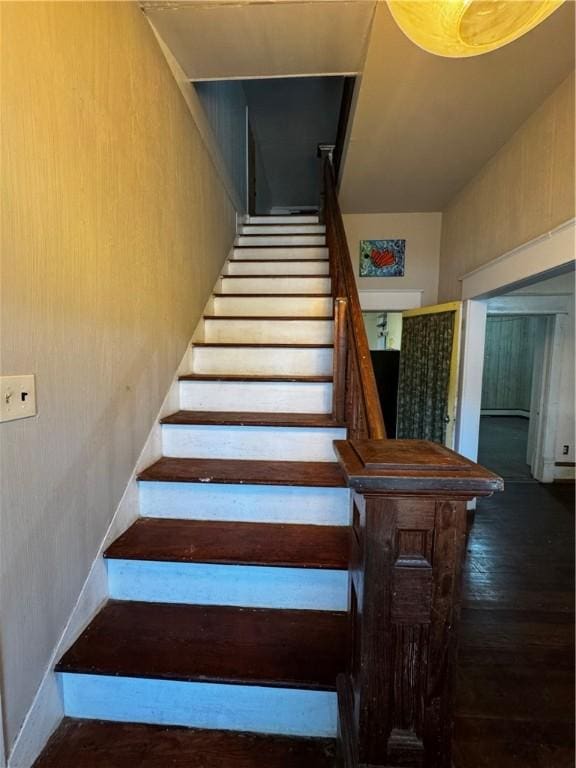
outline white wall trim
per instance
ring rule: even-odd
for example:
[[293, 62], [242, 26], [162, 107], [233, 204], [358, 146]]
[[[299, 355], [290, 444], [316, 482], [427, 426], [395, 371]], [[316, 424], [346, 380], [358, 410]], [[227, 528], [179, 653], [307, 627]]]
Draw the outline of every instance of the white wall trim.
[[543, 483], [549, 483], [554, 481], [556, 474], [556, 440], [560, 398], [561, 357], [564, 338], [567, 326], [567, 317], [560, 313], [549, 318], [544, 347], [541, 388], [538, 394], [538, 402], [531, 405], [538, 415], [535, 420], [535, 445], [533, 462], [531, 467], [534, 478]]
[[472, 461], [477, 461], [480, 418], [480, 408], [482, 393], [486, 320], [486, 303], [481, 301], [465, 301], [463, 307], [462, 332], [458, 404], [456, 424], [455, 450]]
[[369, 289], [361, 289], [359, 292], [360, 303], [362, 310], [369, 311], [400, 311], [418, 308], [422, 306], [423, 289], [399, 289], [395, 290]]
[[6, 758], [4, 738], [4, 724], [2, 702], [2, 694], [0, 688], [0, 768], [6, 768]]
[[344, 71], [340, 72], [323, 72], [297, 73], [293, 74], [285, 73], [274, 75], [235, 75], [223, 77], [206, 77], [186, 78], [192, 84], [196, 82], [216, 82], [224, 80], [228, 81], [241, 80], [266, 80], [291, 78], [326, 77], [340, 77], [355, 76], [360, 73], [357, 71]]
[[487, 301], [487, 310], [489, 315], [503, 314], [509, 315], [568, 314], [570, 310], [570, 305], [572, 298], [571, 294], [540, 295], [532, 294], [522, 294], [520, 295], [509, 295], [492, 298]]
[[576, 468], [572, 467], [562, 467], [556, 465], [554, 472], [554, 481], [574, 481], [576, 478]]
[[481, 266], [465, 274], [459, 278], [462, 283], [462, 299], [470, 299], [486, 297], [505, 288], [518, 287], [535, 276], [557, 269], [573, 262], [575, 250], [576, 230], [576, 219], [572, 218], [550, 231], [509, 251]]
[[173, 378], [167, 394], [157, 415], [129, 481], [115, 512], [68, 621], [52, 655], [43, 678], [8, 758], [8, 768], [30, 768], [43, 748], [47, 740], [64, 715], [60, 689], [53, 669], [58, 660], [93, 618], [108, 597], [108, 585], [106, 565], [102, 555], [108, 545], [130, 526], [139, 515], [139, 504], [137, 476], [140, 471], [162, 456], [162, 444], [160, 418], [179, 409], [179, 376], [189, 370], [190, 342]]

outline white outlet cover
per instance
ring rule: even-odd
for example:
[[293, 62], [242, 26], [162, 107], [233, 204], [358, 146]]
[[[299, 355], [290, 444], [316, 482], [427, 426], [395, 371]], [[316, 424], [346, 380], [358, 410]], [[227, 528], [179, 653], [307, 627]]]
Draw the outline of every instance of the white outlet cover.
[[12, 421], [19, 419], [28, 418], [36, 415], [35, 375], [21, 375], [19, 376], [4, 376], [0, 377], [0, 422]]

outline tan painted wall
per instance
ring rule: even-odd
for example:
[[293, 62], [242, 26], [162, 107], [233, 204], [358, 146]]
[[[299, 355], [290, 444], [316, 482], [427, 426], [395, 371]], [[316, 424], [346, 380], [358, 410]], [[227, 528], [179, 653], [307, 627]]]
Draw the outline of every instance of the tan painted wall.
[[[441, 224], [441, 213], [378, 213], [376, 214], [344, 214], [343, 218], [346, 231], [348, 244], [359, 290], [375, 289], [384, 290], [423, 290], [423, 304], [434, 304], [437, 298]], [[359, 241], [369, 239], [402, 239], [406, 239], [405, 276], [390, 278], [359, 278]]]
[[135, 3], [23, 3], [0, 3], [2, 15], [2, 344], [1, 373], [36, 373], [39, 417], [0, 425], [2, 502], [0, 510], [2, 695], [8, 746], [13, 742], [116, 507], [232, 241], [235, 212], [149, 26]]
[[522, 244], [548, 231], [574, 216], [574, 73], [572, 73], [450, 203], [443, 213], [439, 299], [444, 300], [460, 299], [461, 291], [459, 277]]

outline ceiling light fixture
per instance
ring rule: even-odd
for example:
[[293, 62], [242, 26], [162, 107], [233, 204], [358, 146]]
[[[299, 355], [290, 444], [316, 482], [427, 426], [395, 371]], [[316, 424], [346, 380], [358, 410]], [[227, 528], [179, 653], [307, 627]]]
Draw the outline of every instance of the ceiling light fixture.
[[407, 37], [418, 46], [433, 54], [446, 57], [471, 57], [492, 51], [513, 41], [526, 33], [543, 21], [559, 7], [564, 0], [387, 0], [390, 10], [396, 22]]

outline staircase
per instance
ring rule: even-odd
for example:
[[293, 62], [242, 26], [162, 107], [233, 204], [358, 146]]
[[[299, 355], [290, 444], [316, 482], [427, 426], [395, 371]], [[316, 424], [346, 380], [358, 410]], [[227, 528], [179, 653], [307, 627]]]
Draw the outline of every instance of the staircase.
[[350, 494], [335, 458], [332, 441], [346, 438], [346, 428], [332, 418], [333, 304], [324, 229], [315, 216], [252, 217], [239, 227], [236, 242], [198, 328], [190, 354], [190, 372], [180, 379], [180, 410], [162, 420], [163, 457], [139, 475], [140, 518], [106, 550], [110, 599], [57, 665], [66, 717], [35, 765], [39, 768], [101, 768], [141, 766], [300, 768], [333, 766], [337, 718], [336, 676], [345, 669], [347, 621]]

